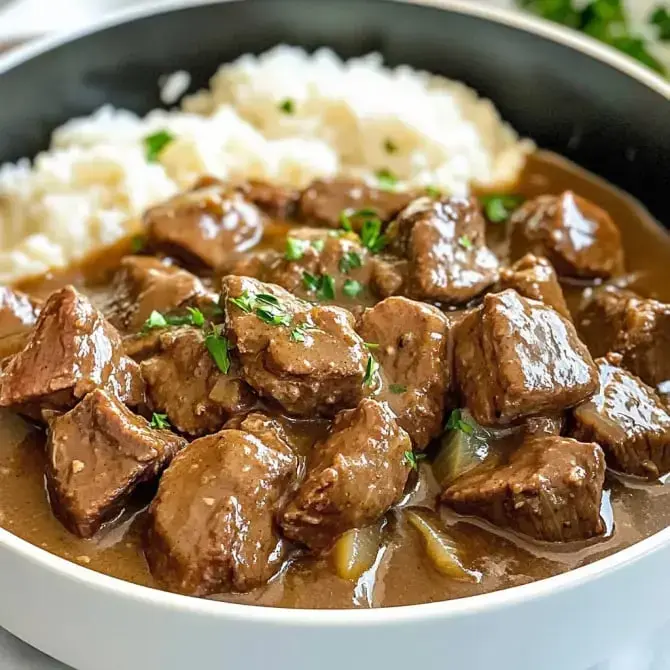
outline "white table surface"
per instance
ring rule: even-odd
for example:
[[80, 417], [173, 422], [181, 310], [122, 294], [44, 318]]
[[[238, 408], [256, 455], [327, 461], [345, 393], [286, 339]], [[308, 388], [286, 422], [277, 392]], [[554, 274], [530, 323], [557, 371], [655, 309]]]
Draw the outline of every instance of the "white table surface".
[[[131, 5], [136, 5], [143, 2], [157, 4], [156, 0], [4, 0], [5, 4], [0, 0], [0, 42], [18, 40], [52, 31], [84, 25], [109, 11]], [[670, 629], [659, 633], [628, 650], [621, 650], [615, 659], [590, 670], [670, 670]], [[0, 628], [0, 670], [69, 670], [66, 666], [47, 657]], [[658, 4], [659, 0], [627, 0], [635, 23], [644, 19], [650, 7]], [[512, 0], [487, 0], [498, 6], [512, 6]], [[658, 54], [668, 58], [670, 51], [669, 47]], [[191, 0], [183, 0], [186, 5]]]

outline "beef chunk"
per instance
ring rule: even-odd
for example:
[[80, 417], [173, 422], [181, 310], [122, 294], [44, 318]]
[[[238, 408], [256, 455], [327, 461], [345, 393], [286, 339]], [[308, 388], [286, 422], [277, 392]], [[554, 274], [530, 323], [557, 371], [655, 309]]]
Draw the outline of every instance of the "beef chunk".
[[[408, 260], [407, 273], [404, 285], [400, 290], [406, 297], [452, 304], [464, 303], [480, 294], [498, 279], [498, 259], [485, 245], [485, 221], [476, 200], [463, 198], [444, 198], [440, 200], [423, 197], [414, 201], [399, 214], [389, 227], [387, 234], [390, 240], [389, 251]], [[378, 282], [378, 289], [383, 296], [383, 284]]]
[[0, 338], [3, 338], [24, 333], [31, 329], [35, 324], [39, 315], [40, 309], [39, 304], [24, 293], [4, 286], [0, 286]]
[[153, 311], [164, 313], [169, 312], [197, 296], [206, 296], [206, 290], [199, 279], [190, 273], [176, 266], [170, 265], [154, 257], [138, 256], [129, 256], [122, 259], [111, 288], [109, 304], [103, 310], [111, 323], [120, 330], [135, 332], [141, 329], [147, 319]]
[[314, 551], [326, 550], [340, 535], [350, 529], [364, 527], [382, 516], [402, 495], [410, 470], [405, 453], [411, 451], [411, 441], [406, 432], [399, 426], [387, 404], [364, 398], [356, 409], [341, 412], [335, 419], [330, 434], [323, 443], [315, 446], [306, 477], [280, 517], [280, 523], [286, 536], [304, 544]]
[[503, 269], [500, 274], [500, 284], [501, 290], [509, 288], [514, 289], [523, 296], [537, 300], [553, 308], [563, 316], [571, 320], [571, 317], [560, 284], [553, 268], [547, 259], [527, 254], [510, 268]]
[[605, 471], [605, 460], [603, 452], [597, 444], [579, 442], [573, 439], [554, 436], [529, 438], [511, 457], [508, 463], [494, 470], [466, 473], [443, 492], [442, 501], [460, 513], [480, 516], [501, 527], [507, 527], [540, 540], [553, 542], [585, 539], [601, 534], [605, 528], [600, 516], [600, 507]]
[[353, 315], [344, 309], [328, 306], [312, 305], [297, 298], [278, 286], [243, 277], [229, 276], [223, 279], [223, 291], [221, 301], [226, 313], [227, 334], [232, 346], [237, 348], [245, 380], [261, 395], [279, 402], [289, 413], [311, 416], [316, 413], [330, 415], [343, 408], [356, 406], [365, 393], [364, 381], [369, 355], [363, 341], [355, 332]]
[[567, 190], [559, 196], [547, 195], [540, 196], [526, 203], [511, 218], [511, 254], [516, 257], [528, 251], [541, 256], [546, 256], [561, 276], [592, 278], [606, 278], [622, 272], [623, 266], [623, 250], [620, 232], [608, 213], [588, 200]]
[[288, 444], [281, 426], [272, 420], [255, 415], [251, 422], [262, 425], [261, 435], [245, 430], [228, 429], [195, 441], [175, 459], [161, 479], [157, 495], [150, 508], [150, 524], [145, 543], [147, 559], [154, 577], [170, 590], [197, 596], [233, 591], [246, 591], [263, 584], [279, 569], [283, 556], [283, 545], [275, 526], [274, 517], [297, 476], [298, 461]]
[[170, 431], [155, 429], [143, 418], [132, 413], [114, 396], [107, 391], [96, 389], [90, 393], [73, 409], [63, 415], [53, 415], [50, 420], [46, 448], [47, 459], [46, 474], [51, 503], [56, 515], [71, 532], [85, 538], [93, 536], [104, 522], [114, 518], [122, 509], [138, 485], [156, 478], [187, 442]]
[[0, 375], [0, 407], [70, 409], [85, 395], [96, 388], [107, 388], [129, 406], [136, 406], [144, 402], [144, 383], [136, 363], [124, 354], [120, 335], [86, 299], [69, 286], [51, 294], [46, 303], [24, 349], [10, 359]]
[[[341, 228], [341, 213], [352, 214], [357, 211], [364, 210], [374, 211], [383, 222], [389, 221], [413, 199], [413, 194], [379, 189], [370, 187], [359, 181], [340, 178], [325, 180], [317, 180], [302, 192], [298, 205], [298, 215], [304, 221], [333, 228]], [[362, 224], [363, 219], [353, 218], [352, 223], [356, 226]]]
[[580, 333], [595, 355], [603, 355], [609, 351], [613, 351], [622, 354], [622, 365], [649, 385], [666, 389], [670, 376], [670, 305], [655, 300], [638, 298], [634, 293], [613, 288], [605, 288], [594, 291], [591, 298], [580, 312], [578, 324]]
[[597, 389], [597, 369], [586, 347], [578, 338], [572, 323], [542, 303], [522, 297], [512, 289], [500, 293], [486, 295], [482, 306], [466, 317], [457, 327], [455, 337], [455, 362], [457, 381], [469, 410], [478, 422], [485, 425], [504, 424], [532, 414], [555, 413], [579, 403], [592, 394]]
[[214, 268], [222, 264], [230, 254], [250, 248], [260, 240], [263, 228], [263, 215], [255, 206], [247, 201], [240, 192], [221, 184], [211, 184], [178, 195], [165, 202], [150, 209], [143, 215], [151, 247], [172, 253], [187, 262]]
[[593, 397], [576, 407], [573, 412], [574, 424], [573, 436], [578, 439], [595, 441], [603, 448], [609, 463], [616, 469], [629, 474], [653, 478], [670, 471], [670, 415], [654, 390], [620, 366], [623, 358], [617, 354], [611, 354], [597, 360], [600, 382], [599, 389]]
[[250, 180], [239, 187], [244, 196], [269, 216], [275, 219], [280, 219], [284, 220], [293, 218], [299, 197], [299, 193], [293, 190], [277, 185], [255, 180]]
[[384, 397], [398, 418], [398, 423], [413, 439], [415, 447], [421, 449], [442, 432], [445, 398], [451, 379], [451, 348], [449, 321], [442, 312], [430, 306], [401, 297], [390, 297], [364, 312], [359, 327], [359, 333], [365, 341], [378, 344], [373, 353], [381, 367], [387, 393]]
[[141, 370], [147, 384], [148, 402], [153, 411], [167, 414], [169, 420], [176, 429], [189, 435], [197, 436], [218, 431], [230, 415], [250, 408], [255, 402], [254, 393], [240, 377], [236, 364], [231, 365], [227, 375], [220, 370], [206, 347], [204, 331], [194, 328], [178, 328], [162, 332], [158, 338], [158, 353], [141, 363]]

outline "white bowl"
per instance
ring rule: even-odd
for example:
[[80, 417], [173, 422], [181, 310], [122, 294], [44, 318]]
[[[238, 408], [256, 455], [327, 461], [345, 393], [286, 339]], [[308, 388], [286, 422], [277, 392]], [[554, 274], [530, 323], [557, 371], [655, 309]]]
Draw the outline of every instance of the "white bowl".
[[[366, 668], [404, 669], [413, 667], [482, 670], [584, 670], [635, 644], [642, 644], [670, 621], [669, 598], [670, 528], [596, 563], [552, 578], [490, 594], [453, 601], [389, 609], [345, 611], [288, 610], [236, 605], [180, 596], [123, 582], [58, 558], [0, 528], [0, 624], [21, 639], [79, 670], [205, 670], [212, 669], [249, 670], [270, 666], [275, 670], [334, 670]], [[541, 21], [479, 5], [451, 0], [439, 3], [455, 14], [475, 16], [496, 24], [504, 24], [575, 49], [622, 72], [670, 100], [670, 86], [626, 58], [586, 38]], [[0, 74], [76, 38], [150, 15], [152, 10], [140, 9], [103, 21], [98, 26], [63, 37], [49, 38], [0, 60]]]

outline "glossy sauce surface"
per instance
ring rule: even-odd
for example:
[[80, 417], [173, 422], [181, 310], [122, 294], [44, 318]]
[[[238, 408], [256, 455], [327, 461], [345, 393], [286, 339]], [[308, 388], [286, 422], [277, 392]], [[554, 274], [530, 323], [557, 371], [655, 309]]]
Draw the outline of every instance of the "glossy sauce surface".
[[[311, 608], [339, 608], [404, 605], [457, 598], [512, 586], [557, 574], [617, 551], [665, 527], [670, 521], [670, 489], [662, 484], [639, 483], [608, 473], [602, 511], [608, 530], [604, 538], [561, 546], [537, 543], [495, 528], [480, 520], [460, 518], [445, 508], [435, 509], [438, 488], [429, 465], [422, 462], [400, 507], [387, 515], [383, 531], [385, 540], [374, 564], [356, 583], [336, 577], [330, 558], [314, 559], [298, 555], [266, 586], [248, 594], [219, 596], [224, 600], [273, 606]], [[68, 533], [52, 515], [44, 486], [42, 435], [13, 414], [0, 414], [0, 525], [19, 536], [51, 552], [95, 570], [143, 585], [154, 586], [140, 546], [145, 523], [144, 500], [138, 499], [118, 523], [92, 540], [81, 540]], [[632, 199], [559, 158], [542, 152], [532, 157], [515, 191], [527, 197], [570, 189], [608, 210], [621, 230], [626, 252], [627, 273], [624, 284], [642, 295], [670, 302], [670, 238]], [[466, 567], [481, 574], [480, 582], [458, 582], [439, 573], [427, 557], [417, 531], [409, 525], [401, 509], [410, 505], [437, 510], [454, 540], [467, 548], [464, 557]], [[106, 253], [109, 266], [98, 260], [58, 276], [26, 282], [20, 287], [35, 296], [44, 296], [65, 283], [73, 283], [95, 300], [104, 296], [106, 278], [120, 256], [129, 251], [127, 241], [119, 246], [116, 254]], [[295, 421], [292, 428], [306, 450], [325, 432], [326, 422]], [[262, 245], [282, 249], [288, 225], [279, 222], [267, 229]], [[563, 286], [570, 309], [576, 309], [585, 287], [577, 282]], [[490, 223], [486, 234], [491, 248], [501, 254], [503, 230]]]

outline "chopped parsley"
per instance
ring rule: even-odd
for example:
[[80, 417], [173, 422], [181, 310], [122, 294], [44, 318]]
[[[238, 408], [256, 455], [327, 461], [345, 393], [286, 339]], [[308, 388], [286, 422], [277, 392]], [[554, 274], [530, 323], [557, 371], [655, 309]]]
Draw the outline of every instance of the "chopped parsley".
[[361, 268], [363, 264], [361, 257], [357, 252], [351, 251], [347, 251], [341, 257], [338, 265], [339, 269], [343, 274], [347, 274], [354, 269]]
[[254, 298], [245, 290], [240, 297], [236, 298], [229, 298], [229, 301], [236, 306], [246, 313], [250, 313], [253, 309], [254, 302]]
[[146, 331], [157, 328], [164, 328], [168, 326], [168, 323], [166, 319], [159, 311], [153, 310], [150, 315], [146, 320], [143, 326], [142, 330], [146, 332]]
[[377, 171], [376, 175], [378, 182], [379, 187], [384, 190], [394, 190], [397, 184], [397, 179], [395, 175], [388, 169], [384, 168]]
[[327, 300], [333, 300], [335, 297], [335, 283], [333, 278], [330, 274], [325, 274], [316, 276], [304, 270], [302, 279], [304, 287], [309, 291], [315, 293], [320, 299]]
[[255, 295], [255, 300], [257, 301], [273, 307], [280, 307], [280, 302], [275, 296], [271, 294], [260, 293]]
[[380, 345], [378, 343], [370, 342], [364, 342], [364, 345], [370, 350], [378, 349]]
[[386, 236], [381, 233], [382, 223], [378, 217], [373, 217], [365, 220], [361, 229], [361, 240], [363, 245], [373, 253], [380, 253], [388, 243]]
[[168, 430], [172, 427], [168, 419], [167, 414], [153, 413], [151, 421], [150, 426], [155, 429], [161, 429]]
[[170, 144], [176, 137], [166, 130], [162, 130], [145, 137], [144, 142], [146, 157], [149, 162], [156, 162], [158, 159], [160, 154], [168, 144]]
[[436, 187], [432, 186], [427, 186], [426, 188], [425, 186], [425, 191], [428, 196], [434, 198], [439, 198], [442, 196], [442, 192]]
[[426, 458], [426, 454], [421, 454], [423, 453], [416, 454], [412, 451], [405, 451], [404, 454], [403, 459], [405, 463], [415, 470], [418, 470], [418, 463]]
[[401, 394], [406, 392], [408, 388], [404, 385], [398, 384], [391, 384], [389, 388], [390, 388], [390, 391], [394, 394]]
[[342, 292], [348, 297], [352, 298], [356, 298], [363, 290], [363, 285], [359, 282], [355, 280], [347, 279], [344, 283], [342, 288]]
[[310, 245], [309, 241], [288, 237], [286, 241], [286, 246], [284, 256], [287, 261], [296, 261], [301, 259]]
[[471, 436], [474, 432], [474, 426], [462, 418], [462, 413], [460, 409], [454, 409], [451, 413], [446, 424], [446, 430], [458, 430]]
[[368, 358], [364, 379], [364, 384], [367, 386], [372, 386], [377, 373], [379, 368], [378, 363], [371, 354]]
[[272, 309], [261, 307], [256, 307], [255, 312], [256, 316], [262, 321], [270, 325], [281, 325], [286, 326], [290, 325], [291, 321], [290, 315], [283, 312]]
[[301, 324], [297, 324], [291, 331], [290, 336], [291, 340], [297, 342], [301, 342], [301, 343], [305, 341], [306, 332], [309, 330], [317, 330], [317, 328], [303, 323]]
[[229, 343], [227, 338], [221, 335], [215, 330], [205, 337], [205, 345], [210, 355], [221, 372], [227, 374], [230, 368], [231, 363], [229, 353]]
[[658, 28], [658, 39], [661, 41], [670, 41], [670, 12], [668, 8], [658, 5], [649, 18], [649, 23]]
[[339, 216], [339, 221], [342, 229], [346, 232], [353, 232], [353, 220], [365, 218], [378, 218], [378, 214], [376, 210], [371, 208], [364, 208], [359, 210], [350, 210], [352, 209], [342, 210]]
[[322, 239], [312, 240], [311, 245], [315, 250], [319, 252], [323, 251], [323, 250], [325, 246], [325, 240]]
[[513, 211], [521, 205], [523, 201], [523, 197], [517, 195], [493, 194], [484, 196], [480, 198], [487, 219], [494, 223], [501, 223], [507, 220]]
[[458, 238], [458, 244], [463, 248], [467, 250], [469, 250], [473, 248], [473, 244], [469, 237], [465, 235], [463, 235]]
[[398, 146], [392, 139], [388, 138], [384, 141], [384, 147], [385, 151], [389, 154], [393, 154], [397, 152], [398, 150]]
[[352, 232], [353, 230], [352, 224], [349, 216], [346, 210], [343, 210], [339, 216], [339, 221], [341, 226], [344, 231], [348, 232]]
[[144, 248], [146, 243], [146, 239], [141, 235], [133, 236], [130, 242], [131, 251], [134, 254], [140, 253]]
[[205, 324], [205, 317], [203, 313], [200, 309], [191, 307], [187, 307], [187, 311], [189, 312], [190, 320], [192, 325], [202, 328]]
[[296, 106], [294, 100], [290, 98], [286, 98], [278, 106], [279, 110], [288, 115], [294, 114]]

